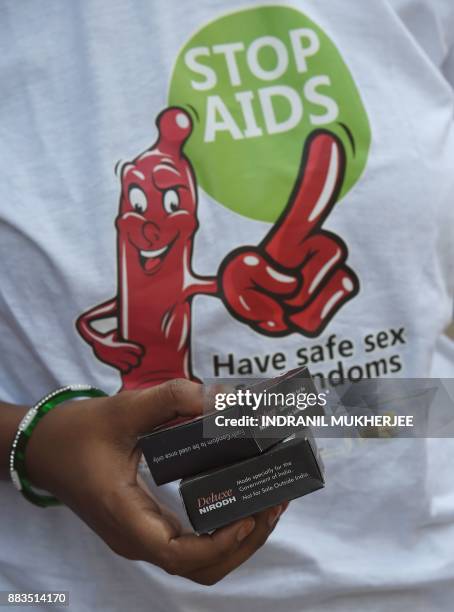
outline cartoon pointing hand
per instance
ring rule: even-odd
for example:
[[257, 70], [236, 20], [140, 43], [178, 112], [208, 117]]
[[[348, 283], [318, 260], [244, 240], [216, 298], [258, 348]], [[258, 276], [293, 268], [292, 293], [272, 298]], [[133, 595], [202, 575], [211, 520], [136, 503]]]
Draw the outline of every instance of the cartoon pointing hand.
[[242, 247], [229, 254], [222, 263], [219, 272], [222, 299], [232, 315], [260, 333], [275, 336], [299, 332], [309, 336], [319, 335], [340, 307], [359, 291], [359, 283], [355, 274], [345, 263], [348, 254], [346, 245], [338, 236], [320, 228], [336, 202], [345, 175], [345, 152], [342, 142], [330, 132], [320, 130], [312, 133], [305, 144], [299, 173], [287, 206], [279, 219], [258, 247]]

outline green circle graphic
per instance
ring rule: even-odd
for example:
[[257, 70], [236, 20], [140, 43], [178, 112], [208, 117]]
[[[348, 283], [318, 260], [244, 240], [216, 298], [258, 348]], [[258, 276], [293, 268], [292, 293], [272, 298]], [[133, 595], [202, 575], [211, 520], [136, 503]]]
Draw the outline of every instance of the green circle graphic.
[[340, 197], [344, 196], [358, 180], [366, 165], [371, 139], [369, 121], [359, 93], [351, 74], [335, 45], [317, 24], [296, 9], [282, 6], [264, 6], [231, 13], [209, 23], [196, 32], [180, 51], [174, 66], [169, 91], [169, 105], [186, 107], [194, 119], [194, 130], [184, 150], [195, 167], [199, 186], [220, 204], [249, 218], [272, 222], [276, 220], [286, 204], [298, 172], [304, 143], [310, 133], [317, 129], [326, 129], [337, 135], [345, 147], [347, 163], [345, 177]]

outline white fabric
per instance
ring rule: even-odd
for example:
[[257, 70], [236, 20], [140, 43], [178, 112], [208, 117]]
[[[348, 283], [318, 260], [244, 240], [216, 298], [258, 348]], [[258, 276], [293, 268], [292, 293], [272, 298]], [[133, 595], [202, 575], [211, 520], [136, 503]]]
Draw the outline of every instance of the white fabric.
[[[86, 382], [113, 392], [119, 388], [119, 372], [96, 359], [73, 325], [79, 314], [116, 294], [116, 237], [114, 224], [120, 188], [112, 170], [117, 159], [131, 159], [155, 140], [154, 118], [165, 107], [168, 79], [178, 50], [199, 26], [229, 11], [256, 4], [248, 0], [179, 2], [137, 1], [44, 2], [5, 0], [0, 8], [0, 152], [2, 179], [0, 183], [0, 325], [1, 351], [0, 397], [6, 401], [31, 403], [60, 384]], [[66, 508], [40, 511], [21, 499], [8, 483], [1, 483], [0, 590], [69, 589], [73, 610], [137, 610], [201, 612], [247, 611], [334, 612], [403, 610], [417, 612], [450, 610], [454, 594], [454, 494], [452, 482], [437, 463], [452, 466], [454, 449], [450, 441], [379, 440], [322, 442], [327, 470], [327, 489], [292, 503], [265, 547], [228, 578], [210, 590], [167, 575], [152, 566], [119, 559]], [[199, 377], [212, 377], [212, 355], [234, 353], [237, 358], [283, 351], [289, 368], [297, 365], [296, 350], [323, 342], [330, 334], [353, 339], [359, 347], [367, 334], [405, 326], [406, 344], [381, 350], [380, 356], [400, 355], [402, 377], [428, 376], [436, 342], [452, 317], [454, 246], [454, 148], [452, 75], [454, 4], [450, 1], [310, 0], [289, 2], [319, 24], [335, 41], [358, 86], [371, 123], [372, 147], [364, 175], [324, 225], [349, 243], [349, 264], [361, 280], [361, 292], [338, 313], [320, 338], [309, 339], [297, 334], [277, 339], [259, 335], [227, 314], [221, 300], [199, 296], [193, 302], [192, 353], [194, 370]], [[201, 192], [199, 206], [200, 228], [195, 239], [194, 268], [200, 274], [214, 274], [225, 255], [236, 246], [259, 243], [270, 226], [232, 213]], [[159, 494], [180, 509], [174, 484], [162, 488]], [[361, 350], [355, 358], [345, 360], [347, 367], [366, 362], [369, 356]], [[316, 370], [331, 370], [336, 362], [327, 361]]]

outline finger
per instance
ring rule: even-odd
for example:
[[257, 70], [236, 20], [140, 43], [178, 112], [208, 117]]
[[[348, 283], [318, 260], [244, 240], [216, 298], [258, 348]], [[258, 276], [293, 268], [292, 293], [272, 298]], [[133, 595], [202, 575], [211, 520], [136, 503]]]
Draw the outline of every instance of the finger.
[[185, 534], [171, 539], [169, 543], [170, 547], [170, 553], [174, 559], [178, 562], [181, 568], [185, 568], [186, 574], [203, 568], [221, 563], [225, 559], [231, 557], [240, 548], [241, 544], [255, 528], [256, 522], [253, 516], [236, 522], [216, 531], [212, 534], [206, 534], [198, 536], [194, 534]]
[[129, 350], [125, 350], [123, 354], [124, 359], [133, 367], [138, 365], [141, 361], [142, 357], [137, 353], [133, 353], [133, 352]]
[[264, 240], [261, 245], [271, 257], [285, 267], [291, 267], [292, 253], [307, 236], [323, 223], [336, 201], [341, 188], [345, 172], [345, 151], [342, 143], [335, 135], [328, 132], [319, 130], [314, 132], [307, 140], [304, 148], [300, 170], [295, 186], [284, 213]]
[[138, 558], [158, 565], [170, 573], [184, 575], [207, 566], [220, 563], [222, 559], [230, 556], [240, 547], [241, 543], [255, 527], [255, 520], [250, 518], [239, 521], [211, 535], [197, 536], [193, 534], [189, 535], [182, 534], [178, 528], [166, 519], [165, 515], [160, 513], [152, 499], [139, 487], [127, 487], [116, 502], [116, 520], [122, 527], [123, 536], [129, 547], [135, 551]]
[[271, 332], [278, 332], [287, 328], [284, 318], [284, 310], [277, 300], [259, 291], [251, 290], [244, 291], [241, 295], [244, 297], [244, 303], [248, 304], [255, 315], [251, 317], [249, 312], [243, 313], [243, 318], [247, 321], [251, 321], [260, 327]]
[[274, 264], [254, 249], [249, 249], [235, 255], [225, 266], [221, 274], [223, 279], [222, 286], [224, 300], [235, 317], [254, 325], [271, 334], [281, 333], [287, 329], [287, 325], [284, 319], [284, 312], [275, 296], [288, 296], [295, 292], [298, 286], [298, 280], [292, 275], [279, 271]]
[[122, 372], [127, 373], [131, 370], [131, 365], [128, 361], [124, 360], [118, 360], [117, 363], [118, 368], [122, 371]]
[[221, 273], [223, 278], [224, 292], [229, 288], [233, 291], [239, 287], [250, 288], [256, 286], [265, 290], [270, 293], [283, 296], [288, 295], [294, 292], [298, 285], [298, 279], [294, 276], [279, 270], [274, 261], [264, 256], [255, 248], [250, 248], [234, 252], [229, 260], [224, 265], [224, 269]]
[[253, 555], [265, 543], [275, 527], [282, 513], [282, 506], [277, 506], [255, 515], [255, 528], [232, 555], [224, 557], [219, 563], [209, 565], [186, 576], [191, 579], [206, 585], [211, 585], [217, 582], [238, 567]]
[[145, 354], [145, 349], [142, 345], [138, 344], [134, 344], [133, 342], [129, 342], [125, 343], [128, 345], [128, 350], [132, 351], [132, 352], [141, 357]]
[[336, 268], [341, 266], [345, 261], [347, 257], [347, 248], [345, 244], [338, 236], [325, 231], [321, 231], [307, 238], [301, 246], [299, 253], [295, 250], [295, 265], [300, 265], [303, 261], [305, 263], [301, 271], [303, 276], [303, 283], [296, 295], [285, 301], [289, 306], [301, 308], [306, 305]]
[[237, 385], [224, 383], [223, 384], [219, 383], [204, 383], [204, 413], [211, 413], [216, 411], [217, 400], [220, 395], [226, 395], [230, 393], [236, 393], [238, 389]]
[[313, 300], [309, 304], [307, 307], [291, 315], [289, 319], [296, 328], [312, 335], [319, 335], [342, 305], [344, 304], [358, 293], [359, 287], [359, 282], [354, 272], [348, 266], [343, 266], [335, 271]]
[[125, 417], [125, 426], [128, 432], [137, 436], [148, 433], [155, 428], [178, 417], [193, 417], [201, 414], [203, 409], [203, 402], [202, 385], [183, 379], [175, 379], [159, 385], [138, 391], [127, 391], [120, 393], [117, 397], [122, 403], [123, 412]]
[[138, 485], [144, 493], [146, 495], [150, 498], [158, 513], [170, 523], [176, 533], [182, 533], [183, 529], [181, 523], [177, 514], [163, 504], [153, 495], [140, 473], [137, 473], [137, 483]]
[[133, 343], [125, 342], [125, 347], [128, 352], [130, 352], [135, 355], [142, 356], [144, 355], [145, 351], [143, 346], [139, 345]]
[[143, 346], [140, 345], [135, 343], [122, 340], [121, 342], [115, 342], [115, 343], [117, 347], [122, 349], [126, 352], [131, 353], [135, 355], [143, 356], [144, 352], [145, 352]]

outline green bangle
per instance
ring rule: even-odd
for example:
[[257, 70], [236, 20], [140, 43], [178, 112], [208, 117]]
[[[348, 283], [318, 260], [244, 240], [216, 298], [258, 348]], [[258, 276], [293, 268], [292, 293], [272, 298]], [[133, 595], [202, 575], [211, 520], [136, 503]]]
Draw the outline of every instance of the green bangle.
[[10, 459], [10, 476], [14, 485], [28, 501], [41, 507], [60, 505], [60, 501], [53, 496], [40, 494], [33, 489], [27, 474], [25, 463], [25, 452], [32, 433], [40, 420], [51, 410], [63, 402], [68, 400], [85, 397], [105, 397], [106, 393], [94, 387], [87, 385], [70, 385], [59, 389], [46, 396], [28, 411], [20, 423], [11, 448]]

